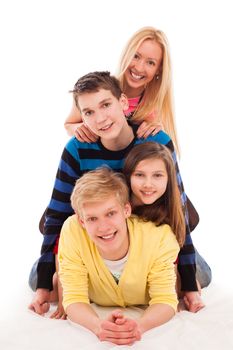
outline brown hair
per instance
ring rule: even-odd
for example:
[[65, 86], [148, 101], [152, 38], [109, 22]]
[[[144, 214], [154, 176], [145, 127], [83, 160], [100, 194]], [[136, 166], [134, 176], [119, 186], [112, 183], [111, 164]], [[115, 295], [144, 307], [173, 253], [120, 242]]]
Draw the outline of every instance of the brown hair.
[[130, 182], [131, 176], [139, 162], [146, 159], [154, 159], [152, 158], [160, 159], [164, 162], [168, 177], [167, 187], [165, 193], [155, 202], [149, 205], [143, 205], [133, 208], [133, 213], [147, 221], [152, 221], [156, 223], [156, 225], [166, 224], [170, 225], [175, 235], [180, 246], [183, 245], [185, 238], [185, 220], [181, 202], [181, 198], [177, 182], [175, 168], [171, 153], [165, 146], [154, 142], [148, 142], [137, 145], [130, 151], [125, 160], [123, 171], [124, 174], [129, 187], [130, 187]]
[[69, 91], [73, 93], [73, 95], [76, 105], [79, 109], [78, 101], [78, 97], [83, 94], [86, 93], [97, 92], [101, 89], [103, 89], [111, 91], [112, 95], [116, 97], [118, 101], [121, 96], [122, 92], [118, 79], [111, 75], [110, 76], [110, 72], [106, 71], [100, 71], [102, 72], [95, 71], [97, 72], [92, 72], [85, 75], [78, 79], [78, 80], [74, 86], [73, 90]]

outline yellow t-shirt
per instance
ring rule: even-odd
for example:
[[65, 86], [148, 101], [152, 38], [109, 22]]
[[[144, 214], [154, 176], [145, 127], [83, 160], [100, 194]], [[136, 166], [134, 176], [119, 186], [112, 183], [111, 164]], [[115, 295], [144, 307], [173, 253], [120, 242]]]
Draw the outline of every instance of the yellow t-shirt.
[[175, 290], [175, 285], [176, 277], [174, 267], [174, 263], [177, 257], [179, 250], [179, 246], [174, 235], [171, 230], [170, 226], [164, 225], [157, 227], [151, 222], [144, 222], [134, 216], [127, 219], [130, 243], [128, 258], [118, 284], [105, 264], [95, 244], [89, 237], [85, 229], [83, 229], [79, 223], [76, 214], [66, 220], [62, 229], [59, 244], [58, 258], [59, 260], [59, 274], [63, 288], [63, 304], [65, 309], [71, 304], [78, 302], [89, 303], [91, 301], [102, 306], [118, 306], [123, 307], [135, 305], [150, 305], [160, 303], [169, 305], [176, 310], [177, 304], [177, 296]]

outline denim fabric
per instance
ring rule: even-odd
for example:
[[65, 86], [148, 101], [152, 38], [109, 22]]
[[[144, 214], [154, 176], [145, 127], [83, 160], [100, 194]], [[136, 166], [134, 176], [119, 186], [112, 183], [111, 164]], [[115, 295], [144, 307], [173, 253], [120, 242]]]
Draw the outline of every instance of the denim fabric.
[[196, 277], [199, 282], [201, 286], [201, 288], [207, 287], [210, 283], [212, 278], [212, 274], [211, 270], [209, 266], [202, 256], [199, 254], [197, 250], [195, 250], [196, 256]]
[[30, 288], [34, 291], [36, 291], [37, 283], [37, 270], [38, 260], [33, 264], [29, 277], [29, 281], [28, 281]]

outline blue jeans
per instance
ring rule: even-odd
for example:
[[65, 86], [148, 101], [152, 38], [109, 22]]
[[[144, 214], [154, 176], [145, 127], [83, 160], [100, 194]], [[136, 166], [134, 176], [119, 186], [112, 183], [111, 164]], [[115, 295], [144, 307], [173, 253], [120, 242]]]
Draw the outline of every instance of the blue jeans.
[[212, 274], [211, 270], [209, 266], [202, 256], [199, 254], [197, 250], [195, 250], [196, 256], [196, 277], [199, 282], [201, 286], [201, 288], [207, 287], [210, 283], [212, 278]]
[[37, 276], [37, 270], [38, 260], [36, 260], [36, 261], [33, 265], [29, 275], [29, 279], [28, 281], [30, 288], [34, 291], [36, 291], [38, 277]]

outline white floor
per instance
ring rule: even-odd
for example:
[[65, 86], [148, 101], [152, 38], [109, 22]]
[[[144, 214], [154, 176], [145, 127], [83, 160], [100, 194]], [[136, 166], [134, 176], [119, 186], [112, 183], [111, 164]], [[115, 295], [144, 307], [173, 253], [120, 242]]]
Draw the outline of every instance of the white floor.
[[[192, 314], [186, 311], [179, 312], [170, 322], [156, 329], [150, 331], [145, 334], [140, 342], [134, 344], [130, 349], [163, 350], [202, 350], [206, 349], [215, 350], [233, 350], [233, 290], [224, 290], [213, 282], [208, 288], [203, 290], [203, 298], [206, 304], [206, 308], [196, 314]], [[118, 347], [106, 342], [102, 343], [92, 334], [81, 327], [69, 324], [68, 321], [54, 320], [44, 317], [39, 316], [27, 310], [27, 306], [31, 299], [32, 294], [26, 286], [19, 288], [18, 297], [6, 308], [2, 310], [9, 311], [1, 313], [0, 322], [0, 348], [6, 350], [48, 350], [52, 349], [61, 350], [81, 349], [86, 350], [112, 349]], [[136, 317], [141, 313], [137, 308], [125, 311], [132, 317]], [[108, 309], [97, 307], [96, 309], [103, 318]], [[121, 349], [127, 348], [122, 345]]]
[[197, 314], [182, 312], [167, 324], [144, 335], [142, 340], [130, 349], [177, 350], [233, 350], [233, 331], [232, 224], [233, 173], [232, 168], [232, 117], [233, 113], [232, 94], [233, 59], [232, 40], [232, 13], [230, 1], [196, 1], [190, 4], [186, 1], [153, 1], [149, 0], [129, 2], [125, 1], [124, 6], [115, 6], [113, 13], [105, 14], [109, 6], [109, 1], [18, 1], [0, 1], [0, 30], [4, 34], [1, 43], [1, 96], [0, 112], [1, 118], [0, 138], [1, 160], [1, 235], [0, 258], [0, 350], [90, 350], [115, 348], [111, 344], [98, 342], [95, 336], [83, 330], [73, 327], [65, 321], [56, 321], [34, 315], [26, 310], [31, 298], [26, 279], [33, 262], [39, 255], [42, 237], [38, 232], [38, 224], [40, 217], [48, 203], [61, 153], [67, 137], [62, 126], [72, 103], [71, 97], [68, 93], [79, 76], [95, 70], [106, 70], [115, 71], [120, 53], [128, 38], [139, 28], [146, 25], [153, 25], [165, 31], [171, 46], [177, 124], [182, 153], [180, 167], [183, 180], [187, 193], [199, 212], [201, 220], [192, 237], [197, 248], [211, 266], [215, 282], [202, 293], [207, 307]]

